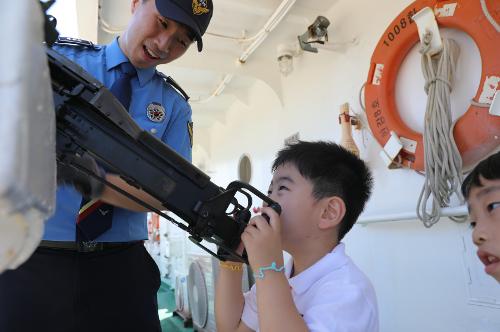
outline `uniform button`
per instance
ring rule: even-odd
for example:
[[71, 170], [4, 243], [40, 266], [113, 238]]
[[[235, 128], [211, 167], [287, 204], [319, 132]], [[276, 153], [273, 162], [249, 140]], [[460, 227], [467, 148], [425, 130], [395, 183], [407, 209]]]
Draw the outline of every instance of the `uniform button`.
[[157, 129], [155, 128], [151, 128], [150, 131], [153, 135], [157, 133]]

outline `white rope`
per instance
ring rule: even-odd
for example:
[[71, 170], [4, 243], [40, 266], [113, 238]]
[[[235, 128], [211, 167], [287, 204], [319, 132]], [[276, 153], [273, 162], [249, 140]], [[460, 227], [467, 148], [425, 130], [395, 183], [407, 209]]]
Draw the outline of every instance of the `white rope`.
[[471, 105], [484, 108], [490, 108], [491, 105], [490, 104], [482, 103], [477, 102], [473, 100], [471, 100]]
[[487, 7], [486, 4], [485, 0], [480, 0], [481, 6], [482, 9], [485, 16], [499, 34], [500, 32], [500, 23], [499, 25], [489, 12]]
[[[418, 200], [417, 215], [426, 227], [432, 227], [440, 218], [441, 208], [449, 205], [451, 196], [454, 192], [463, 204], [463, 198], [460, 191], [460, 186], [462, 182], [462, 159], [454, 141], [453, 132], [454, 124], [451, 115], [450, 95], [457, 62], [460, 51], [458, 44], [454, 41], [449, 39], [443, 39], [443, 49], [438, 55], [431, 57], [428, 53], [432, 36], [430, 32], [424, 36], [421, 49], [423, 73], [426, 81], [425, 90], [428, 96], [426, 108], [424, 132], [423, 136], [425, 167], [425, 181]], [[431, 200], [431, 212], [427, 211], [428, 200]], [[462, 221], [462, 218], [450, 218], [456, 221]]]

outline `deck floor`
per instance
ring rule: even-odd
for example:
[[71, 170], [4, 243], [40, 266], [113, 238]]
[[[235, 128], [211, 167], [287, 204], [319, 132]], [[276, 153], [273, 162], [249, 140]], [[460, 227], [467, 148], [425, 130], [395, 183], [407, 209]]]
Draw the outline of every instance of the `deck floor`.
[[176, 331], [185, 332], [187, 331], [192, 332], [194, 328], [185, 328], [183, 322], [181, 318], [173, 314], [175, 307], [175, 300], [174, 289], [169, 286], [166, 282], [162, 281], [160, 288], [157, 295], [158, 301], [158, 311], [163, 332], [178, 332]]

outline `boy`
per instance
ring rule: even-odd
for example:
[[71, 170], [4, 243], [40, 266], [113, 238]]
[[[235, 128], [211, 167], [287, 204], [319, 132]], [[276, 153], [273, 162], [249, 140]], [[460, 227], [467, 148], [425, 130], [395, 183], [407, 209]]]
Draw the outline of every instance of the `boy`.
[[462, 192], [467, 201], [471, 220], [471, 225], [474, 229], [472, 234], [473, 240], [478, 248], [477, 254], [482, 263], [485, 265], [485, 272], [500, 282], [500, 151], [479, 163], [465, 179], [462, 185]]
[[[267, 214], [270, 219], [269, 223], [260, 215], [251, 219], [241, 238], [256, 278], [256, 283], [249, 292], [243, 294], [241, 290], [241, 263], [222, 262], [216, 288], [215, 311], [218, 331], [345, 331], [378, 332], [378, 314], [375, 294], [370, 282], [345, 254], [344, 245], [340, 241], [351, 228], [362, 211], [371, 191], [372, 177], [364, 162], [343, 148], [333, 143], [300, 141], [279, 151], [272, 168], [273, 177], [269, 190], [269, 197], [279, 203], [282, 209], [281, 216], [267, 206], [255, 211]], [[284, 267], [282, 249], [291, 254], [292, 258]]]

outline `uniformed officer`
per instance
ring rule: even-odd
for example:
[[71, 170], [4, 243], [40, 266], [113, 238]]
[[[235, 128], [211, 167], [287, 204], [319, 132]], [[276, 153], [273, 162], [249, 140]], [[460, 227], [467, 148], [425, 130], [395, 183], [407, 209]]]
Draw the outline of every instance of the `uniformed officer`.
[[[109, 229], [84, 246], [77, 242], [78, 232], [75, 222], [83, 208], [80, 181], [76, 175], [70, 173], [65, 180], [76, 185], [80, 192], [73, 186], [59, 186], [57, 193], [57, 205], [55, 214], [47, 223], [42, 243], [32, 257], [18, 269], [0, 274], [0, 331], [160, 331], [156, 295], [160, 282], [158, 268], [144, 248], [142, 241], [147, 238], [146, 215], [144, 209], [110, 188], [90, 188], [93, 195], [113, 206], [109, 209], [102, 207], [94, 211], [97, 219], [111, 219]], [[171, 62], [183, 55], [194, 41], [199, 51], [203, 48], [202, 38], [213, 14], [213, 0], [131, 0], [132, 17], [126, 30], [110, 44], [102, 46], [79, 40], [61, 38], [54, 49], [80, 65], [108, 87], [117, 97], [124, 90], [113, 92], [113, 88], [126, 77], [131, 90], [125, 103], [131, 116], [140, 126], [167, 144], [185, 158], [191, 161], [192, 133], [191, 110], [185, 94], [169, 79], [154, 68], [158, 65]], [[106, 179], [154, 206], [161, 207], [152, 197], [128, 185], [116, 175], [106, 173]], [[95, 185], [88, 181], [87, 186]]]

